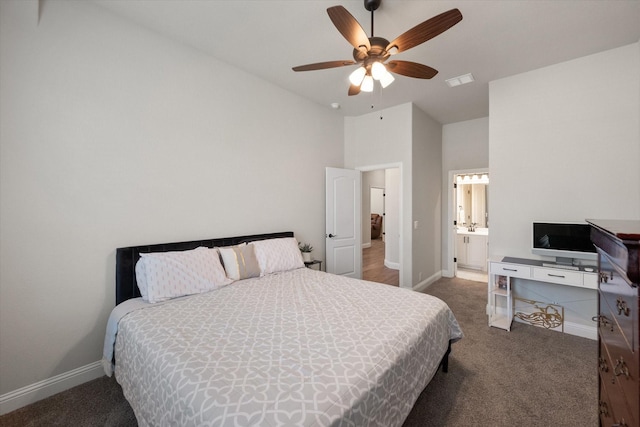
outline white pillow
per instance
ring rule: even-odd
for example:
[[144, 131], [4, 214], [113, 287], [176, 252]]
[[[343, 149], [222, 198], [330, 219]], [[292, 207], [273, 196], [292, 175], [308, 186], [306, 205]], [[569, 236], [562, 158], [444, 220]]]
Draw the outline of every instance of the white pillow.
[[223, 264], [228, 277], [233, 280], [237, 280], [260, 276], [261, 271], [255, 253], [254, 246], [251, 244], [240, 244], [240, 245], [228, 247], [219, 247], [218, 249], [222, 258]]
[[144, 259], [145, 258], [141, 257], [136, 263], [135, 268], [136, 282], [143, 300], [148, 301], [147, 286], [146, 271]]
[[[219, 288], [230, 283], [220, 262], [218, 250], [200, 247], [193, 250], [185, 251], [165, 252], [141, 254], [140, 267], [136, 266], [136, 274], [144, 280], [139, 281], [139, 287], [144, 300], [149, 302], [154, 303], [181, 296], [205, 292]], [[145, 285], [146, 278], [146, 298], [143, 291]]]
[[261, 271], [261, 275], [277, 272], [292, 270], [304, 267], [303, 259], [299, 249], [297, 240], [294, 237], [280, 238], [255, 241], [251, 243], [255, 248], [255, 252]]

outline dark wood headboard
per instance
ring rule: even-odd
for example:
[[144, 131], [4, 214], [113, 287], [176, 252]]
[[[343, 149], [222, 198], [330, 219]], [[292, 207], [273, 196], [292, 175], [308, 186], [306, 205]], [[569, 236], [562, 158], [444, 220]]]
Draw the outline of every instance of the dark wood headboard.
[[275, 233], [202, 240], [184, 242], [168, 243], [137, 246], [116, 249], [116, 305], [126, 300], [141, 296], [137, 284], [135, 274], [135, 267], [136, 263], [140, 257], [140, 253], [162, 252], [191, 250], [201, 246], [210, 248], [217, 247], [234, 245], [246, 242], [285, 237], [294, 237], [294, 232], [279, 232]]

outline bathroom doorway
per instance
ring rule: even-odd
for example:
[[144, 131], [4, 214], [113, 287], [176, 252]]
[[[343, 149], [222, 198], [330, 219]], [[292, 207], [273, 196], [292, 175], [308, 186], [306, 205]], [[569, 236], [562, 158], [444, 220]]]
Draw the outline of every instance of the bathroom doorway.
[[489, 231], [489, 173], [485, 170], [473, 170], [469, 171], [459, 171], [452, 175], [452, 208], [453, 226], [451, 230], [452, 237], [449, 241], [453, 244], [454, 266], [454, 276], [463, 279], [484, 282], [488, 281], [487, 266]]

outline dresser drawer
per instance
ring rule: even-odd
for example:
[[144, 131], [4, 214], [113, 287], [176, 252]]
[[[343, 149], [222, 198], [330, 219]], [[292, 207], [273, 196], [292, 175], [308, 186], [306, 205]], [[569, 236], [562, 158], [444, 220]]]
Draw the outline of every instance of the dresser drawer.
[[531, 267], [523, 265], [497, 262], [490, 262], [490, 269], [492, 274], [502, 275], [520, 278], [531, 279]]
[[638, 347], [638, 297], [637, 288], [632, 287], [615, 271], [612, 270], [606, 273], [606, 278], [601, 278], [599, 286], [600, 300], [601, 308], [604, 302], [610, 313], [610, 317], [616, 321], [620, 328], [628, 344], [630, 350], [637, 351]]
[[[607, 347], [602, 341], [600, 347], [599, 373], [600, 393], [600, 400], [599, 404], [601, 424], [603, 426], [611, 426], [617, 424], [631, 426], [636, 426], [637, 414], [637, 402], [634, 404], [636, 398], [627, 394], [622, 386], [622, 382], [616, 374], [610, 363], [612, 359]], [[613, 423], [605, 423], [604, 420], [613, 420]]]
[[554, 269], [534, 267], [533, 270], [533, 278], [537, 280], [565, 285], [583, 287], [583, 273], [574, 271], [559, 269]]
[[[635, 419], [640, 418], [640, 408], [638, 408], [637, 395], [640, 388], [639, 375], [640, 366], [637, 353], [631, 351], [626, 340], [615, 319], [609, 321], [609, 323], [604, 323], [602, 319], [612, 319], [613, 315], [601, 300], [601, 320], [599, 329], [600, 341], [600, 354], [599, 367], [601, 378], [609, 384], [619, 389], [629, 408], [628, 412]], [[614, 393], [609, 393], [610, 398], [619, 397]]]
[[613, 411], [614, 409], [607, 392], [606, 383], [601, 377], [600, 380], [600, 384], [599, 403], [598, 401], [599, 406], [600, 426], [610, 426], [615, 423], [614, 418]]

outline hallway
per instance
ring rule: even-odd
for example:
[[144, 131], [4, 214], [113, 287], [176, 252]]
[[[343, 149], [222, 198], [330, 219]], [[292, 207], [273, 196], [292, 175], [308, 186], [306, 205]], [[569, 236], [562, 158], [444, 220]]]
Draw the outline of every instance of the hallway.
[[371, 241], [371, 247], [363, 249], [362, 266], [363, 276], [363, 280], [365, 280], [387, 284], [395, 286], [399, 286], [399, 271], [384, 266], [384, 242], [380, 239], [375, 239]]

